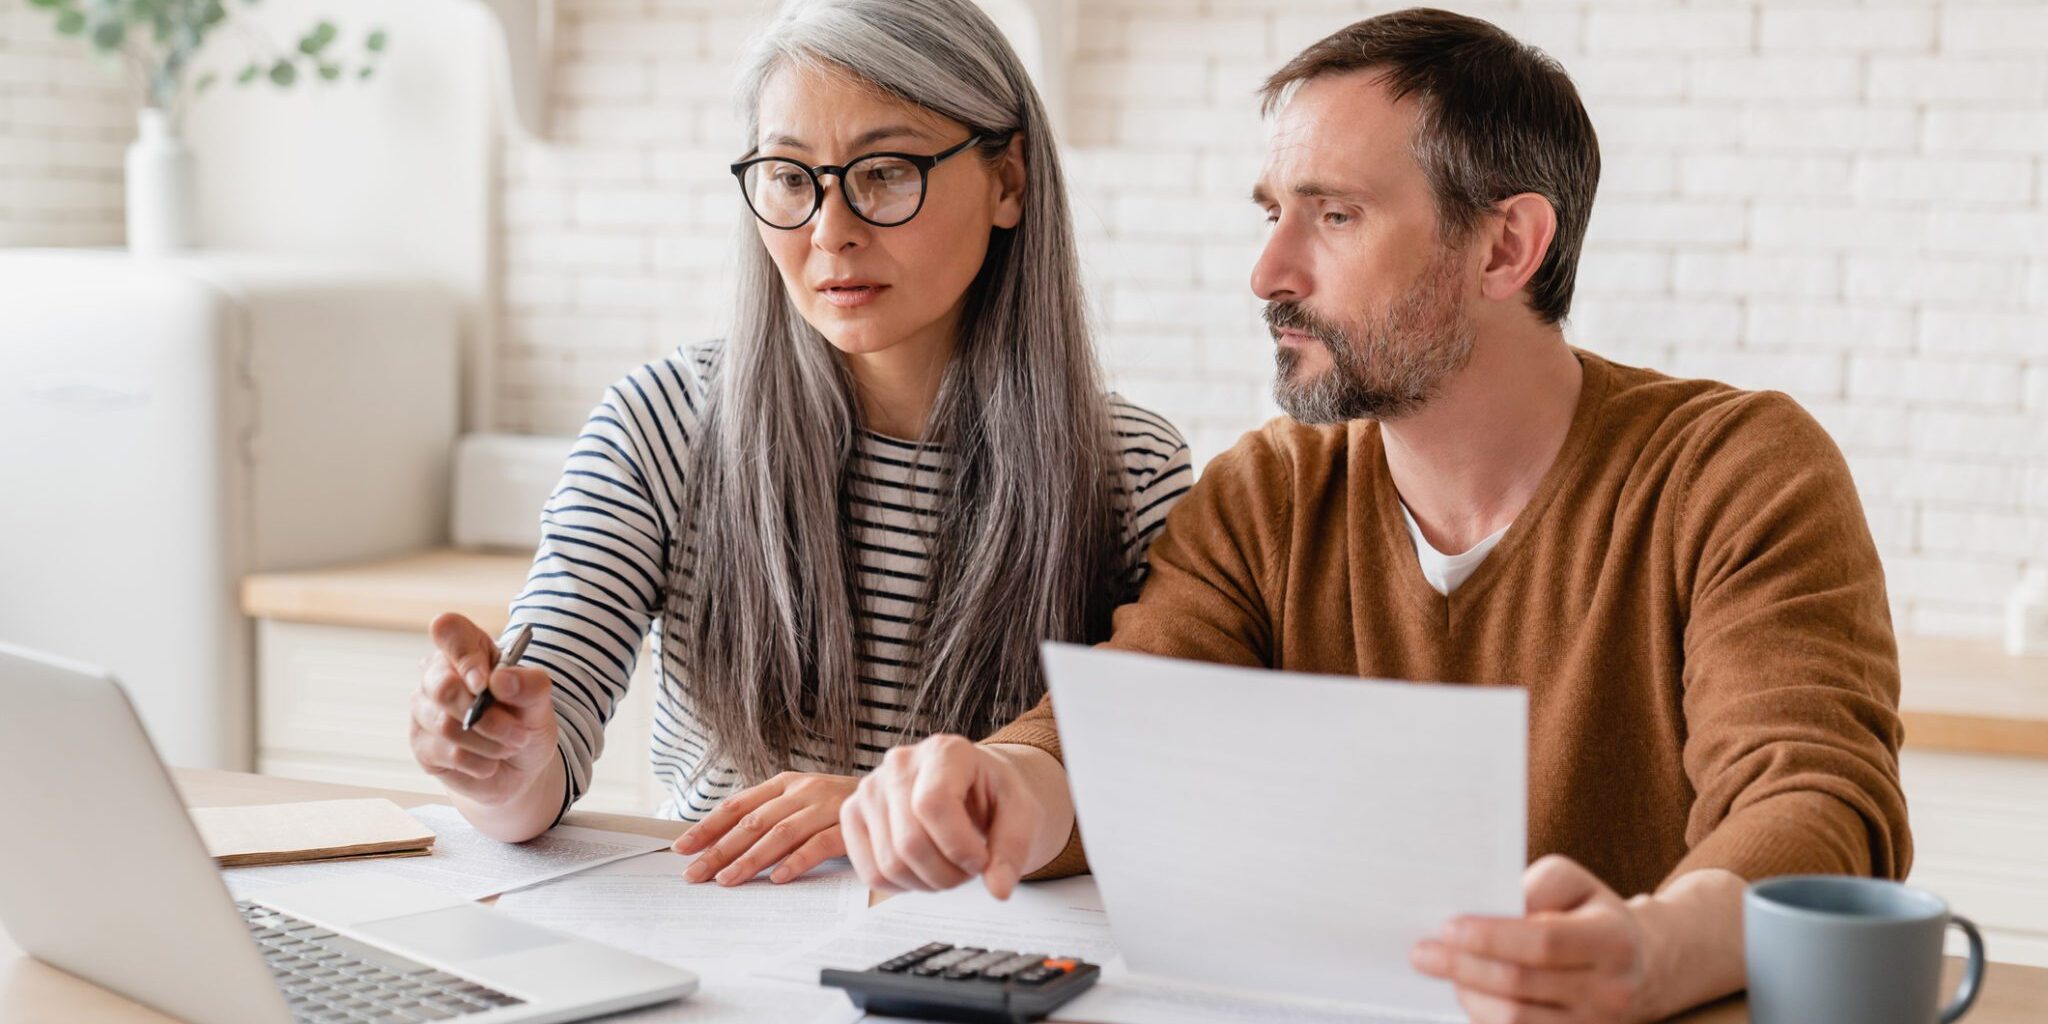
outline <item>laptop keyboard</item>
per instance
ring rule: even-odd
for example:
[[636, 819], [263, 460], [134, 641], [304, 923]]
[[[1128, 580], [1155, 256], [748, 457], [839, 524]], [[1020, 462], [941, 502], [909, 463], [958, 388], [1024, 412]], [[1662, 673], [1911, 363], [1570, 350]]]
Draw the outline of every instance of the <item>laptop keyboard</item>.
[[304, 1024], [410, 1024], [451, 1019], [518, 1004], [522, 1000], [249, 901], [238, 901], [237, 906], [284, 993], [295, 1020]]

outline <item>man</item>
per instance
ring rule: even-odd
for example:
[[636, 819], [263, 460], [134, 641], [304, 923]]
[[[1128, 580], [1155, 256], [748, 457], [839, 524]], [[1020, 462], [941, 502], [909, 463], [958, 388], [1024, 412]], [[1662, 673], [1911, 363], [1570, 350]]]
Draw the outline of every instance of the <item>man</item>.
[[[1561, 332], [1599, 169], [1596, 136], [1569, 80], [1555, 63], [1481, 20], [1414, 9], [1363, 21], [1309, 47], [1265, 83], [1272, 146], [1254, 195], [1273, 227], [1252, 279], [1277, 344], [1275, 394], [1287, 413], [1214, 460], [1158, 538], [1142, 599], [1118, 611], [1111, 647], [1170, 656], [1323, 673], [1530, 689], [1529, 869], [1525, 918], [1456, 920], [1412, 953], [1416, 969], [1450, 980], [1474, 1021], [1652, 1020], [1742, 987], [1740, 895], [1745, 880], [1795, 871], [1904, 876], [1911, 848], [1896, 768], [1898, 674], [1882, 573], [1845, 461], [1823, 431], [1788, 398], [1624, 367], [1568, 347]], [[1044, 704], [981, 744], [944, 736], [893, 752], [841, 811], [849, 854], [871, 884], [942, 889], [979, 874], [999, 897], [1023, 874], [1053, 875], [1085, 869], [1050, 708]], [[1190, 738], [1228, 749], [1230, 736]]]

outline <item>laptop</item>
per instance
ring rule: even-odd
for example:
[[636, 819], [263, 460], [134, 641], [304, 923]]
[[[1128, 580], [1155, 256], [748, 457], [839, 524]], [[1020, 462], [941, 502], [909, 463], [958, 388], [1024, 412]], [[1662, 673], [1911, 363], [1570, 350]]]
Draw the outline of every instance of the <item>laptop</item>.
[[699, 983], [693, 973], [532, 925], [485, 906], [398, 878], [351, 878], [276, 889], [242, 902], [232, 899], [122, 688], [104, 671], [0, 644], [0, 828], [7, 838], [0, 864], [0, 924], [23, 950], [47, 963], [194, 1024], [233, 1024], [454, 1021], [460, 1024], [531, 1024], [575, 1020], [687, 996]]

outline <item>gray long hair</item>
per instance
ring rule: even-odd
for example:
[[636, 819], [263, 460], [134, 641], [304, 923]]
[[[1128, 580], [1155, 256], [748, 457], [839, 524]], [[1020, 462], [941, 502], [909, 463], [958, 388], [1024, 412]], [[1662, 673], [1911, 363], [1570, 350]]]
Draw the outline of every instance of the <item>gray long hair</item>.
[[[1104, 638], [1122, 579], [1111, 425], [1085, 317], [1066, 191], [1044, 108], [1023, 67], [992, 21], [968, 0], [793, 0], [758, 39], [743, 72], [739, 97], [750, 140], [759, 136], [758, 99], [771, 74], [798, 66], [837, 72], [998, 139], [980, 150], [993, 163], [1010, 132], [1021, 136], [1027, 180], [1019, 226], [994, 231], [930, 416], [927, 436], [950, 460], [949, 484], [929, 553], [925, 613], [912, 629], [916, 668], [903, 723], [913, 733], [985, 734], [1026, 708], [1043, 692], [1037, 646], [1045, 638], [1084, 642]], [[861, 422], [850, 378], [836, 352], [791, 304], [765, 246], [748, 230], [741, 246], [738, 308], [691, 458], [692, 515], [701, 526], [695, 553], [675, 551], [672, 585], [688, 592], [676, 654], [692, 707], [712, 739], [697, 774], [723, 761], [756, 782], [788, 766], [793, 748], [814, 751], [836, 770], [854, 771], [861, 708], [855, 560], [843, 521], [856, 486], [845, 469]]]

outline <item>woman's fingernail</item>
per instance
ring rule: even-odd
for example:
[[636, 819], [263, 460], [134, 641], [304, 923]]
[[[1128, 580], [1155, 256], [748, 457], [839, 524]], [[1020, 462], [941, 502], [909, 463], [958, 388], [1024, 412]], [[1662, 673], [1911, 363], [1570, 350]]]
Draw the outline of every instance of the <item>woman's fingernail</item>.
[[776, 884], [781, 884], [787, 882], [792, 875], [789, 869], [786, 867], [779, 867], [772, 872], [770, 876], [770, 881]]
[[734, 867], [729, 867], [717, 874], [717, 881], [722, 885], [731, 886], [737, 879], [737, 869]]
[[468, 672], [466, 679], [472, 693], [481, 692], [487, 686], [487, 679], [481, 670], [473, 669]]
[[1435, 974], [1441, 973], [1443, 966], [1443, 947], [1432, 942], [1426, 941], [1417, 945], [1411, 952], [1411, 964], [1417, 969], [1426, 973]]
[[707, 863], [700, 861], [692, 864], [686, 869], [684, 876], [689, 882], [702, 882], [710, 873], [709, 867]]
[[500, 688], [504, 697], [509, 698], [517, 698], [520, 688], [519, 677], [514, 673], [507, 672], [506, 681]]

